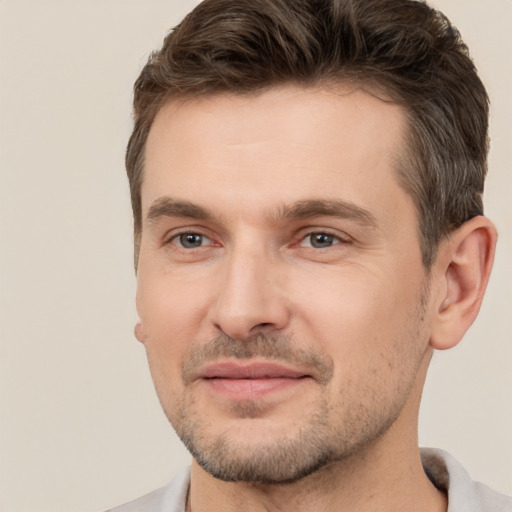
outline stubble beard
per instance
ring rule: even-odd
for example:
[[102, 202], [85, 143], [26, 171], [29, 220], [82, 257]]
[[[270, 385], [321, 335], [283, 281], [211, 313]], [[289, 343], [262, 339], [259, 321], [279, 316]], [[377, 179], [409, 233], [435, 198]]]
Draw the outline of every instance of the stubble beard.
[[[181, 411], [182, 417], [176, 428], [177, 433], [198, 464], [207, 472], [217, 479], [234, 482], [247, 482], [263, 484], [282, 484], [295, 482], [325, 466], [329, 462], [330, 449], [324, 445], [326, 425], [326, 415], [325, 406], [323, 403], [306, 424], [290, 434], [280, 433], [271, 439], [263, 441], [260, 439], [255, 445], [249, 436], [235, 436], [226, 431], [213, 439], [207, 432], [207, 426], [202, 420]], [[241, 418], [247, 418], [258, 413], [245, 403], [237, 408]]]
[[[336, 390], [341, 395], [335, 407], [345, 412], [341, 420], [328, 402], [325, 388], [330, 383], [333, 371], [333, 361], [312, 353], [298, 353], [289, 338], [260, 335], [251, 340], [237, 340], [224, 336], [220, 336], [188, 358], [189, 363], [183, 368], [183, 380], [187, 385], [187, 376], [198, 362], [220, 356], [245, 359], [256, 355], [293, 362], [308, 360], [314, 362], [320, 370], [319, 384], [324, 388], [320, 399], [315, 402], [315, 408], [300, 419], [300, 424], [284, 431], [277, 431], [271, 436], [251, 442], [250, 436], [235, 435], [227, 430], [213, 437], [208, 423], [191, 394], [186, 394], [172, 414], [167, 414], [177, 433], [198, 464], [213, 477], [225, 481], [261, 484], [286, 484], [296, 482], [334, 463], [341, 462], [369, 447], [386, 432], [399, 416], [408, 398], [414, 379], [410, 378], [410, 386], [406, 389], [396, 390], [391, 401], [385, 407], [379, 406], [379, 396], [375, 396], [375, 389], [360, 382], [351, 384], [353, 389]], [[245, 419], [258, 416], [258, 404], [254, 402], [233, 403], [233, 416]], [[370, 402], [357, 401], [360, 396], [371, 397]]]

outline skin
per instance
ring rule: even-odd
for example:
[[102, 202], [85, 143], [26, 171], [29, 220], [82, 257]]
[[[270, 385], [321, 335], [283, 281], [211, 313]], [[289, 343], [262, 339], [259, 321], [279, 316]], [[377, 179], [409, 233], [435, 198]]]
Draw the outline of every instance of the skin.
[[[446, 497], [432, 486], [422, 470], [417, 447], [417, 419], [422, 387], [433, 348], [447, 348], [456, 343], [476, 315], [490, 270], [495, 232], [486, 219], [477, 220], [443, 243], [429, 278], [422, 263], [418, 239], [418, 220], [413, 201], [396, 180], [395, 162], [403, 147], [405, 116], [400, 107], [352, 87], [305, 89], [287, 86], [252, 96], [219, 95], [166, 104], [157, 115], [148, 138], [142, 194], [143, 225], [138, 272], [137, 307], [140, 319], [135, 333], [145, 346], [157, 393], [168, 418], [194, 454], [188, 507], [196, 512], [222, 510], [366, 510], [446, 510]], [[305, 376], [268, 391], [262, 379], [206, 379], [200, 373], [214, 363], [243, 365], [270, 362]], [[289, 467], [319, 455], [311, 445], [321, 445], [330, 458], [312, 474], [290, 473]], [[218, 467], [248, 465], [254, 481], [223, 481]], [[477, 283], [468, 275], [480, 275]]]

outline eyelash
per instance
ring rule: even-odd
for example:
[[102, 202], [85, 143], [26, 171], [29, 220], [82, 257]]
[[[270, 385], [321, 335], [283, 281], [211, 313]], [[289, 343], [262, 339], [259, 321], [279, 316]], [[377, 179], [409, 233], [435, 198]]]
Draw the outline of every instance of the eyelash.
[[[182, 249], [187, 250], [191, 250], [206, 246], [211, 246], [216, 245], [211, 239], [211, 238], [201, 232], [189, 230], [175, 234], [167, 240], [166, 244], [172, 244], [177, 246]], [[201, 243], [201, 244], [195, 247], [184, 247], [182, 241], [182, 237], [186, 237], [191, 236], [201, 237], [203, 242], [205, 238], [206, 239], [210, 240], [210, 244], [205, 244]]]
[[[297, 245], [303, 247], [307, 247], [315, 249], [326, 249], [330, 248], [335, 245], [346, 242], [343, 238], [328, 231], [318, 230], [320, 231], [313, 231], [309, 232], [301, 238]], [[313, 237], [323, 237], [328, 239], [328, 243], [330, 240], [330, 245], [323, 247], [315, 247], [314, 243], [323, 243], [317, 239], [315, 242]], [[309, 245], [303, 245], [309, 238]]]
[[[301, 235], [298, 241], [290, 245], [293, 247], [302, 247], [316, 250], [327, 249], [340, 244], [348, 244], [352, 241], [347, 237], [343, 237], [338, 234], [335, 234], [327, 230], [317, 229], [319, 230], [311, 230]], [[189, 251], [203, 247], [219, 246], [207, 235], [198, 231], [187, 230], [176, 234], [169, 238], [166, 244], [172, 244], [183, 250]], [[201, 237], [201, 241], [200, 245], [189, 247], [184, 247], [183, 238], [183, 237], [190, 236]], [[331, 244], [324, 247], [315, 247], [313, 240], [313, 236], [321, 236], [326, 237], [331, 240]], [[307, 246], [303, 243], [309, 239], [310, 242]], [[210, 243], [203, 243], [205, 239], [210, 241]]]

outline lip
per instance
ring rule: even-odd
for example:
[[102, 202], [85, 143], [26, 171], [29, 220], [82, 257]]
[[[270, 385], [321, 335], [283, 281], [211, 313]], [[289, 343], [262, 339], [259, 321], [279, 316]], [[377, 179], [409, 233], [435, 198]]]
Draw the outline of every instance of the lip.
[[247, 363], [233, 362], [219, 362], [203, 367], [198, 374], [198, 378], [210, 388], [214, 393], [223, 395], [228, 398], [238, 400], [253, 400], [291, 388], [301, 385], [312, 376], [299, 369], [291, 368], [278, 363], [266, 362], [251, 362]]
[[220, 362], [205, 366], [198, 373], [198, 378], [209, 379], [221, 378], [230, 379], [261, 379], [282, 378], [297, 379], [308, 375], [306, 372], [277, 363], [269, 362], [250, 362], [246, 363], [232, 362]]

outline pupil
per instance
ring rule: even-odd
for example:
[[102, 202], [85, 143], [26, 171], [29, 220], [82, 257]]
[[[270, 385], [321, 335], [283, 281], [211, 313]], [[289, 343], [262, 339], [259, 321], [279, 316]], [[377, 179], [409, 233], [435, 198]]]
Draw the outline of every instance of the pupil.
[[332, 235], [321, 233], [313, 235], [312, 245], [315, 247], [327, 247], [331, 245], [332, 243], [332, 239], [333, 239]]
[[180, 241], [183, 246], [183, 247], [190, 248], [196, 247], [200, 246], [202, 242], [202, 238], [201, 235], [195, 234], [185, 234], [180, 236]]

